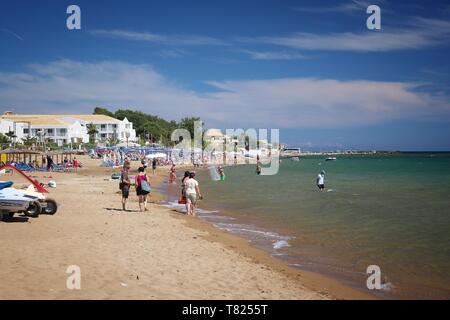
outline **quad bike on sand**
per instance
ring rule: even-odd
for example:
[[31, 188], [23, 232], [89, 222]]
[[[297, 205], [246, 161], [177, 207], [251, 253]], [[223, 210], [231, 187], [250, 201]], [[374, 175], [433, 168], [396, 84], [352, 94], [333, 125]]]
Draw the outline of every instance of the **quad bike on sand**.
[[38, 217], [41, 211], [42, 211], [42, 207], [37, 196], [27, 195], [14, 188], [12, 188], [13, 182], [0, 182], [0, 218], [7, 217], [12, 218], [15, 213], [23, 213], [28, 216], [33, 217]]
[[54, 215], [58, 208], [57, 204], [55, 200], [47, 197], [45, 195], [48, 191], [17, 168], [7, 165], [3, 167], [9, 167], [18, 172], [23, 176], [31, 183], [27, 189], [23, 190], [12, 188], [13, 182], [0, 182], [0, 220], [5, 216], [12, 218], [15, 213], [23, 213], [27, 216], [32, 217], [38, 217], [40, 213]]
[[40, 213], [45, 214], [54, 215], [57, 211], [58, 207], [56, 201], [53, 199], [49, 198], [44, 195], [44, 193], [37, 192], [34, 186], [30, 185], [26, 190], [17, 190], [25, 195], [33, 196], [38, 198], [38, 201], [41, 207], [41, 209]]

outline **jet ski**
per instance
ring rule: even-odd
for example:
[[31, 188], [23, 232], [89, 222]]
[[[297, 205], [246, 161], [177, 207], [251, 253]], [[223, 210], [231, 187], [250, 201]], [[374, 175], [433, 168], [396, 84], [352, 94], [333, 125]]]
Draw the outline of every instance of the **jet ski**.
[[37, 217], [42, 209], [37, 197], [29, 195], [24, 194], [12, 187], [13, 182], [9, 181], [10, 182], [0, 182], [0, 219], [5, 215], [9, 217], [13, 217], [15, 213], [21, 212], [25, 213], [25, 215], [33, 217]]

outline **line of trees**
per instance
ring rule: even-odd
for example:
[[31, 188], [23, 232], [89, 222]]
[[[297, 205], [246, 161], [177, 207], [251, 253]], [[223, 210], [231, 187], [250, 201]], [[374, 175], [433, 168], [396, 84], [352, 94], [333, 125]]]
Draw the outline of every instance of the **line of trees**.
[[109, 111], [105, 108], [97, 107], [94, 110], [93, 114], [100, 114], [110, 116], [119, 120], [123, 120], [126, 117], [129, 121], [133, 123], [133, 126], [136, 131], [136, 135], [141, 138], [141, 142], [148, 141], [154, 143], [160, 143], [169, 146], [176, 144], [170, 140], [172, 131], [179, 128], [186, 129], [190, 132], [192, 137], [194, 136], [194, 121], [200, 121], [200, 117], [187, 117], [182, 119], [178, 122], [174, 121], [168, 121], [157, 116], [144, 113], [140, 111], [135, 111], [127, 109], [120, 109], [114, 112]]

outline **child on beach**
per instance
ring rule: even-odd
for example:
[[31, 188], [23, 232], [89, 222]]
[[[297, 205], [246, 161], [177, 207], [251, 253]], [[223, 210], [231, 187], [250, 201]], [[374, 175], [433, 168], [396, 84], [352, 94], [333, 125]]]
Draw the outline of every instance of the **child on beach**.
[[148, 211], [147, 206], [147, 197], [150, 192], [150, 183], [149, 179], [146, 175], [144, 167], [140, 167], [138, 170], [138, 174], [135, 179], [136, 192], [139, 199], [139, 203], [140, 211]]

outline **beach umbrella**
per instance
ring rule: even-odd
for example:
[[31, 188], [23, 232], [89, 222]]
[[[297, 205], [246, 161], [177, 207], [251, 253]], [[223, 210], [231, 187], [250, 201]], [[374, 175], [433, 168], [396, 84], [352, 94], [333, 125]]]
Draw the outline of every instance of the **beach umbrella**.
[[150, 159], [155, 158], [166, 158], [167, 155], [164, 153], [152, 153], [154, 154], [149, 154], [145, 157]]

